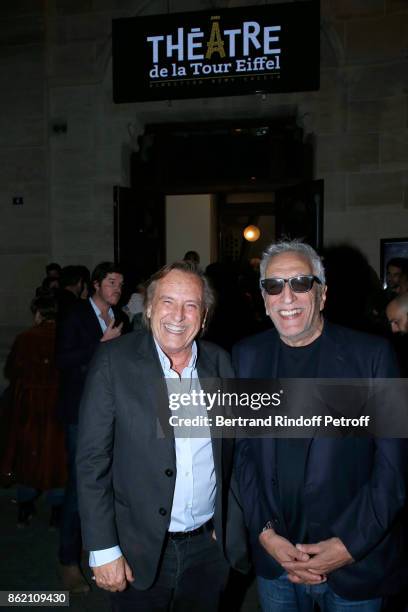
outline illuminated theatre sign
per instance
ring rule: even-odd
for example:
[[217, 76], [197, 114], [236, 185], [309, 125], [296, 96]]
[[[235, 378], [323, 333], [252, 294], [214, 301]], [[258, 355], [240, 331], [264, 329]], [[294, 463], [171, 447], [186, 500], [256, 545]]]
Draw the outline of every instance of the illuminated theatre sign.
[[115, 103], [154, 100], [214, 96], [237, 95], [256, 92], [284, 92], [317, 90], [319, 86], [320, 42], [320, 22], [319, 1], [313, 0], [271, 5], [255, 6], [236, 9], [218, 10], [130, 18], [113, 20], [113, 79], [114, 99]]

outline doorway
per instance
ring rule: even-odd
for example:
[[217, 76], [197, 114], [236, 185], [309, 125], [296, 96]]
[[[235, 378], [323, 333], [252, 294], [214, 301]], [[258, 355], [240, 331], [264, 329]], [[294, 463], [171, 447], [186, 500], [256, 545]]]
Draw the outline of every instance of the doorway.
[[[268, 192], [233, 193], [219, 194], [217, 201], [218, 237], [218, 260], [222, 262], [233, 262], [239, 264], [244, 264], [255, 258], [260, 258], [267, 246], [273, 242], [284, 239], [302, 239], [318, 250], [322, 249], [323, 235], [323, 211], [324, 185], [322, 180], [304, 182]], [[254, 226], [259, 229], [259, 238], [253, 241], [244, 238], [244, 230], [249, 226]]]
[[[318, 249], [322, 246], [323, 218], [323, 181], [311, 181], [313, 152], [309, 140], [305, 140], [294, 116], [277, 118], [223, 122], [160, 124], [146, 125], [144, 133], [139, 139], [139, 150], [131, 156], [131, 188], [114, 187], [115, 238], [115, 259], [126, 268], [137, 266], [145, 277], [154, 272], [168, 260], [183, 257], [181, 240], [178, 245], [178, 235], [188, 239], [188, 249], [194, 250], [194, 242], [201, 244], [205, 240], [209, 263], [216, 261], [232, 261], [238, 263], [259, 256], [267, 244], [282, 237], [303, 238]], [[187, 216], [192, 219], [187, 228], [184, 215], [174, 222], [171, 234], [166, 200], [170, 197], [191, 200], [191, 210]], [[242, 231], [248, 225], [258, 225], [260, 230], [260, 239], [251, 244], [242, 238]], [[211, 208], [208, 213], [201, 208], [199, 215], [195, 207], [205, 193]]]

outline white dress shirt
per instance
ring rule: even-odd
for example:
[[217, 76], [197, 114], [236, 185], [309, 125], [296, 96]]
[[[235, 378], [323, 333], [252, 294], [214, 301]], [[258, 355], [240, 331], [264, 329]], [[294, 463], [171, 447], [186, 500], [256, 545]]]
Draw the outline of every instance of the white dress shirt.
[[[89, 300], [92, 307], [96, 315], [101, 328], [103, 333], [105, 332], [108, 326], [102, 316], [101, 310], [99, 308], [90, 296]], [[108, 311], [108, 315], [111, 320], [114, 319], [114, 313], [111, 307], [110, 307]]]

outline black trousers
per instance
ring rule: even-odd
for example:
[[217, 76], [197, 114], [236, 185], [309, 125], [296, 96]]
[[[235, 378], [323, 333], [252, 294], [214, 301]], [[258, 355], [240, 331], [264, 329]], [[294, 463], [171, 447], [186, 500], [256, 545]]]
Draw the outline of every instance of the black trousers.
[[77, 446], [78, 432], [78, 425], [75, 424], [65, 425], [65, 441], [68, 459], [68, 481], [66, 485], [63, 503], [60, 530], [60, 536], [59, 559], [62, 565], [79, 565], [81, 557], [82, 544], [80, 520], [78, 508], [77, 485], [77, 481], [75, 459]]
[[[112, 608], [114, 612], [215, 612], [219, 609], [221, 596], [226, 584], [228, 576], [228, 566], [217, 543], [212, 537], [210, 531], [192, 537], [180, 540], [168, 538], [165, 547], [156, 581], [150, 589], [142, 591], [130, 586], [124, 592], [111, 593]], [[137, 566], [133, 570], [137, 575]]]

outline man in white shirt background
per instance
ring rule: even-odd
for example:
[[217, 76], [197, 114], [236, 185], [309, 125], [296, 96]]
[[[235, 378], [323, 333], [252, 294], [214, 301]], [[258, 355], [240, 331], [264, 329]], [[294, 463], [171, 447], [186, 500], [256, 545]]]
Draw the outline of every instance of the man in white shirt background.
[[60, 389], [58, 407], [58, 415], [64, 426], [68, 465], [68, 480], [65, 492], [61, 521], [59, 556], [61, 576], [64, 588], [73, 593], [87, 592], [89, 587], [81, 571], [80, 565], [82, 546], [80, 525], [77, 500], [75, 460], [78, 424], [78, 410], [89, 365], [93, 355], [98, 345], [114, 339], [130, 329], [127, 317], [120, 309], [116, 308], [121, 295], [124, 278], [118, 267], [112, 262], [102, 262], [95, 267], [91, 279], [93, 291], [92, 296], [86, 300], [78, 300], [60, 320], [57, 328], [56, 359], [60, 372]]

